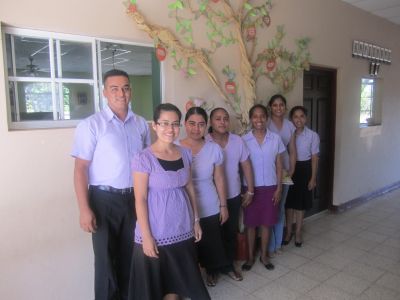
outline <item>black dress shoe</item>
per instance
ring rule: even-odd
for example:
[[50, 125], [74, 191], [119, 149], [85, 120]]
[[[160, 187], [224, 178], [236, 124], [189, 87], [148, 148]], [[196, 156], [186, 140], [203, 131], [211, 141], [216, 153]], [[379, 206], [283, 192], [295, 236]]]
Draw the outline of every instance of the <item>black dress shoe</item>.
[[294, 234], [291, 234], [289, 240], [284, 240], [282, 241], [282, 245], [285, 246], [289, 244], [292, 239], [293, 235]]
[[300, 248], [301, 246], [302, 248], [302, 242], [296, 242], [295, 240], [295, 246]]

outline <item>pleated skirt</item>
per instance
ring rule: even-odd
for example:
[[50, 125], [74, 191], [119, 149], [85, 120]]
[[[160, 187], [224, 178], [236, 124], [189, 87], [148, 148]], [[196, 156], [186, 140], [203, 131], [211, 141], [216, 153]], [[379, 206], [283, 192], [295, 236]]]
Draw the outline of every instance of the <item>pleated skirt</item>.
[[165, 295], [171, 293], [195, 300], [202, 300], [211, 299], [205, 286], [198, 266], [197, 261], [194, 239], [190, 239], [173, 244], [158, 247], [159, 254], [159, 258], [153, 258], [149, 257], [144, 254], [142, 245], [135, 243], [133, 253], [131, 268], [131, 275], [129, 289], [129, 300], [162, 300]]
[[294, 183], [289, 189], [286, 201], [285, 207], [286, 209], [305, 210], [309, 210], [312, 206], [312, 191], [308, 191], [308, 183], [311, 178], [312, 169], [311, 168], [311, 159], [306, 161], [297, 161], [294, 173], [292, 179]]

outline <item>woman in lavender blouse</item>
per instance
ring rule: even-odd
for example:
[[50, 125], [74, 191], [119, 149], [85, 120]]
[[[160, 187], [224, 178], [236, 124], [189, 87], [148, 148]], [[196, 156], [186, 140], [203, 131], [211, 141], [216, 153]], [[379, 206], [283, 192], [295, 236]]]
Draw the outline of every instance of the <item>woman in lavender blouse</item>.
[[[224, 156], [224, 168], [226, 180], [227, 194], [227, 201], [229, 216], [228, 220], [223, 224], [222, 231], [223, 241], [226, 253], [230, 262], [230, 269], [225, 273], [234, 280], [238, 281], [242, 280], [242, 276], [234, 267], [234, 262], [237, 245], [237, 237], [239, 221], [239, 212], [241, 206], [245, 207], [251, 203], [254, 193], [253, 172], [247, 147], [239, 135], [229, 133], [229, 114], [225, 109], [220, 107], [211, 111], [210, 116], [210, 124], [209, 133], [206, 137], [206, 140], [215, 142], [222, 148]], [[248, 186], [248, 191], [241, 197], [241, 183], [239, 171], [240, 166]]]
[[195, 299], [211, 299], [205, 287], [197, 263], [194, 241], [199, 242], [202, 236], [191, 176], [191, 154], [185, 149], [173, 143], [179, 134], [181, 113], [177, 107], [168, 103], [160, 104], [155, 110], [152, 126], [158, 138], [152, 145], [136, 155], [132, 164], [137, 221], [135, 232], [135, 239], [131, 271], [129, 299], [151, 300], [166, 299], [178, 299], [178, 295]]
[[[295, 171], [293, 177], [294, 185], [290, 187], [288, 194], [286, 206], [287, 212], [287, 223], [292, 224], [294, 220], [296, 222], [295, 245], [297, 247], [301, 247], [303, 242], [302, 237], [302, 228], [305, 210], [312, 208], [312, 191], [316, 186], [316, 180], [318, 167], [320, 138], [317, 133], [311, 130], [305, 125], [307, 121], [307, 110], [302, 106], [294, 106], [290, 112], [290, 117], [296, 128], [295, 133], [296, 137], [297, 159]], [[287, 235], [291, 237], [291, 229], [293, 228], [288, 227]]]
[[207, 285], [212, 286], [216, 285], [219, 273], [229, 264], [222, 242], [221, 231], [221, 225], [225, 223], [228, 218], [228, 212], [226, 198], [225, 182], [223, 164], [223, 153], [219, 145], [211, 141], [206, 141], [204, 137], [206, 130], [208, 116], [204, 109], [197, 107], [192, 107], [187, 112], [185, 119], [185, 126], [187, 137], [180, 141], [181, 145], [190, 149], [193, 157], [192, 176], [194, 186], [195, 194], [199, 209], [200, 224], [203, 231], [203, 238], [198, 244], [198, 254], [200, 265], [206, 269], [207, 277]]
[[[285, 147], [285, 150], [282, 154], [283, 174], [291, 177], [294, 172], [296, 161], [296, 151], [295, 136], [294, 134], [295, 128], [291, 122], [285, 118], [285, 116], [287, 109], [287, 103], [285, 97], [279, 94], [276, 94], [270, 98], [268, 105], [271, 113], [271, 117], [268, 123], [268, 129], [280, 136]], [[269, 254], [271, 258], [277, 253], [281, 253], [281, 245], [287, 245], [289, 241], [288, 237], [283, 240], [283, 235], [285, 219], [285, 204], [289, 186], [283, 181], [281, 198], [279, 210], [279, 218], [276, 224], [271, 228], [271, 232], [269, 246]]]
[[[281, 180], [282, 172], [281, 155], [285, 150], [284, 146], [279, 136], [267, 129], [267, 110], [262, 104], [257, 104], [252, 107], [249, 112], [249, 118], [252, 126], [252, 130], [242, 137], [250, 153], [250, 158], [254, 174], [254, 194], [253, 201], [248, 205], [244, 211], [244, 222], [248, 239], [249, 251], [249, 259], [242, 265], [242, 269], [246, 271], [250, 270], [255, 262], [254, 254], [255, 235], [257, 226], [261, 229], [261, 249], [260, 262], [269, 270], [273, 270], [274, 266], [269, 260], [267, 255], [270, 229], [278, 220], [278, 211], [281, 192]], [[243, 183], [247, 186], [247, 181]]]

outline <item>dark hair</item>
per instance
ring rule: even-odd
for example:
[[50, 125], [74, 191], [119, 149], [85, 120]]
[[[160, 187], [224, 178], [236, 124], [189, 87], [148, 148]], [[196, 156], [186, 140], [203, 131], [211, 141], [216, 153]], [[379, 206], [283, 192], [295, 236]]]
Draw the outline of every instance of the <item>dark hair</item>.
[[285, 97], [283, 95], [279, 94], [274, 94], [276, 95], [273, 95], [270, 99], [268, 103], [268, 106], [271, 107], [275, 100], [280, 99], [284, 102], [285, 106], [287, 106], [287, 102]]
[[185, 121], [186, 121], [191, 117], [189, 116], [196, 115], [194, 114], [201, 115], [204, 119], [206, 124], [208, 121], [208, 116], [206, 112], [203, 108], [194, 106], [196, 107], [191, 107], [187, 112], [185, 116]]
[[103, 75], [103, 83], [104, 85], [106, 81], [109, 77], [118, 76], [123, 76], [127, 78], [129, 82], [129, 77], [128, 73], [122, 70], [117, 69], [113, 69], [108, 71]]
[[174, 105], [170, 103], [161, 103], [163, 104], [159, 104], [155, 109], [153, 115], [153, 120], [155, 123], [158, 122], [159, 119], [162, 111], [173, 112], [175, 112], [178, 116], [180, 122], [182, 115], [182, 114], [180, 110]]
[[256, 104], [252, 106], [249, 111], [249, 118], [251, 119], [254, 112], [257, 108], [260, 108], [265, 113], [266, 117], [268, 117], [268, 113], [267, 109], [264, 105], [260, 104]]
[[[229, 114], [226, 109], [225, 109], [221, 107], [218, 107], [214, 109], [210, 112], [210, 121], [213, 117], [214, 113], [220, 110], [226, 113], [228, 116], [229, 118]], [[211, 125], [208, 129], [208, 132], [211, 133], [213, 132], [213, 129]]]
[[297, 110], [301, 110], [304, 114], [306, 117], [308, 113], [308, 110], [303, 106], [296, 106], [294, 107], [290, 110], [289, 116], [291, 120], [293, 116], [293, 115]]

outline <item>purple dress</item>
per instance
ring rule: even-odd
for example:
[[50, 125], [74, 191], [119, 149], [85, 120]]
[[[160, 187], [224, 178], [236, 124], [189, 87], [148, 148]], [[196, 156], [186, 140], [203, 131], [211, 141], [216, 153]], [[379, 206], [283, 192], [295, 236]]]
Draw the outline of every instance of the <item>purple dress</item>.
[[[182, 157], [184, 168], [177, 171], [165, 171], [154, 154], [152, 153], [151, 148], [147, 148], [135, 156], [132, 165], [133, 172], [141, 172], [149, 174], [148, 191], [148, 209], [150, 228], [157, 245], [161, 246], [176, 243], [193, 237], [193, 218], [191, 205], [184, 186], [188, 183], [190, 173], [191, 155], [187, 149], [181, 148]], [[140, 225], [137, 221], [135, 232], [135, 242], [142, 245], [142, 234]]]
[[193, 236], [193, 220], [191, 204], [185, 188], [190, 178], [190, 172], [191, 156], [188, 150], [178, 146], [183, 158], [171, 163], [179, 166], [176, 171], [163, 169], [156, 156], [152, 153], [151, 148], [147, 148], [135, 156], [132, 166], [133, 172], [148, 173], [148, 193], [147, 197], [149, 222], [152, 235], [157, 244], [158, 252], [158, 258], [149, 257], [144, 254], [142, 244], [142, 234], [139, 223], [136, 224], [134, 246], [129, 287], [129, 300], [161, 300], [166, 294], [173, 293], [194, 300], [208, 300], [210, 297], [202, 279], [196, 258], [196, 251]]

